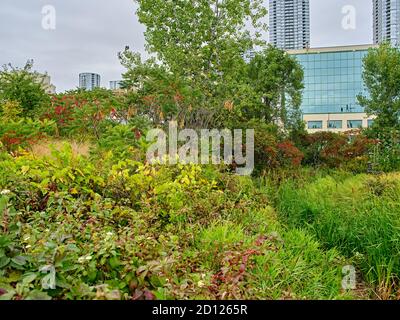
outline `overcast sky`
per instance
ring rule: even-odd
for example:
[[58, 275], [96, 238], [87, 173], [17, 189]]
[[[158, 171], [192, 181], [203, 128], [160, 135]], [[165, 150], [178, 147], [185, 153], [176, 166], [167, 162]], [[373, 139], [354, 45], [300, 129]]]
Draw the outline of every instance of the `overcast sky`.
[[[48, 72], [57, 88], [58, 92], [75, 88], [78, 84], [78, 76], [80, 72], [96, 72], [102, 76], [102, 86], [108, 87], [111, 80], [119, 80], [124, 69], [120, 65], [116, 54], [128, 44], [132, 50], [144, 52], [144, 27], [139, 24], [135, 15], [135, 3], [131, 0], [0, 0], [0, 66], [10, 62], [16, 66], [23, 66], [28, 59], [34, 59], [35, 63], [34, 68], [41, 72]], [[311, 0], [311, 47], [359, 44], [372, 43], [372, 0]], [[52, 5], [56, 10], [56, 30], [45, 30], [42, 26], [42, 8], [46, 5]], [[356, 10], [356, 22], [355, 29], [343, 29], [342, 24], [343, 15], [342, 8], [347, 5], [353, 5]]]

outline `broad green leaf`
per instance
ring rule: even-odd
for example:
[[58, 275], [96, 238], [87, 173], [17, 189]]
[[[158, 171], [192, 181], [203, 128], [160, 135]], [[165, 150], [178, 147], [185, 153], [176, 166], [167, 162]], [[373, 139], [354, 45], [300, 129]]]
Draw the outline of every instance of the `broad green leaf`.
[[11, 259], [9, 257], [3, 256], [1, 257], [0, 258], [0, 268], [4, 268], [5, 267], [10, 263]]
[[22, 282], [25, 284], [28, 284], [32, 282], [37, 278], [37, 274], [32, 272], [27, 272], [29, 273], [25, 273], [23, 276]]
[[113, 257], [109, 259], [109, 263], [111, 267], [111, 268], [115, 269], [119, 267], [120, 266], [120, 262], [118, 258], [117, 257]]
[[47, 293], [37, 290], [32, 290], [28, 295], [25, 300], [50, 300], [52, 299]]
[[13, 258], [12, 257], [11, 261], [20, 266], [24, 266], [26, 263], [26, 258], [22, 256], [17, 256]]
[[4, 294], [0, 296], [0, 301], [10, 300], [14, 297], [16, 293], [15, 290], [6, 290], [8, 291]]

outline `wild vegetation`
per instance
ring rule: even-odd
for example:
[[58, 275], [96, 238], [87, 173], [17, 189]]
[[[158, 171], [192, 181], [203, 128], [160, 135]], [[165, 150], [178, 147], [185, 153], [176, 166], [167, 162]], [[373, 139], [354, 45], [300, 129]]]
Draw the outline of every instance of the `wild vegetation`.
[[400, 271], [399, 266], [399, 258], [400, 250], [398, 246], [400, 203], [400, 175], [392, 174], [372, 176], [363, 174], [355, 176], [347, 174], [335, 174], [317, 178], [313, 181], [305, 181], [301, 179], [297, 181], [287, 181], [280, 186], [276, 197], [277, 209], [283, 220], [293, 228], [304, 228], [314, 234], [325, 248], [335, 248], [346, 257], [353, 259], [362, 272], [364, 279], [374, 287], [379, 297], [383, 298], [398, 297], [398, 287]]
[[[164, 1], [139, 1], [138, 17], [147, 26], [146, 39], [154, 58], [145, 60], [127, 48], [118, 55], [125, 69], [123, 90], [76, 90], [49, 96], [34, 77], [30, 61], [24, 69], [5, 68], [0, 75], [0, 299], [125, 299], [399, 299], [400, 148], [397, 116], [399, 89], [393, 87], [373, 129], [336, 134], [331, 132], [307, 134], [300, 113], [303, 71], [295, 60], [280, 50], [264, 45], [259, 34], [253, 35], [245, 30], [247, 19], [260, 33], [264, 27], [260, 22], [265, 13], [259, 1], [231, 0], [222, 4], [218, 1], [195, 1], [198, 10], [188, 10], [183, 1], [173, 5]], [[182, 128], [204, 128], [255, 129], [255, 169], [251, 177], [236, 176], [232, 165], [177, 164], [169, 166], [147, 163], [145, 154], [149, 144], [145, 136], [151, 128], [165, 128], [173, 120]], [[371, 50], [365, 61], [365, 77], [369, 91], [380, 92], [377, 88], [388, 84], [384, 77], [372, 77], [377, 71], [387, 70], [397, 53], [385, 47]], [[371, 113], [375, 112], [387, 95], [372, 94], [367, 98], [359, 97]], [[352, 266], [356, 272], [355, 286], [349, 285], [345, 266]], [[263, 47], [249, 63], [242, 57], [257, 45]]]

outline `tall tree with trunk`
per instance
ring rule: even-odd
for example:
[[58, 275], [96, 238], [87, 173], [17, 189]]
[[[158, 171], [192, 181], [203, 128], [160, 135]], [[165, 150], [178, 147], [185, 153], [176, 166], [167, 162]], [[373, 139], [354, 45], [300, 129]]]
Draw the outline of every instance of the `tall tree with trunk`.
[[222, 106], [225, 101], [235, 90], [231, 83], [239, 80], [244, 73], [245, 63], [242, 57], [246, 52], [263, 43], [261, 39], [262, 32], [266, 27], [262, 20], [266, 13], [262, 0], [135, 0], [138, 5], [137, 14], [140, 22], [146, 26], [145, 36], [147, 43], [147, 50], [155, 55], [160, 62], [173, 74], [182, 78], [192, 87], [202, 92], [202, 101], [197, 101], [204, 106], [212, 104]]
[[292, 57], [282, 50], [272, 46], [268, 46], [268, 48], [256, 55], [251, 61], [249, 67], [249, 74], [250, 82], [255, 91], [260, 95], [260, 109], [255, 111], [260, 117], [264, 118], [266, 122], [282, 123], [287, 128], [291, 128], [300, 126], [301, 118], [300, 106], [302, 101], [302, 96], [304, 72], [300, 64]]

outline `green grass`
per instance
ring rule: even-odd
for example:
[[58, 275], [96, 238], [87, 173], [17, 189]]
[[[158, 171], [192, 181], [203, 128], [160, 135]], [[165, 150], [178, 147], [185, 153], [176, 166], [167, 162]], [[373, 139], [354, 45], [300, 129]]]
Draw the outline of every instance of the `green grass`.
[[280, 185], [276, 198], [276, 204], [281, 218], [288, 226], [296, 228], [301, 227], [312, 232], [325, 248], [336, 248], [348, 258], [354, 258], [361, 269], [366, 280], [380, 290], [384, 298], [397, 288], [392, 284], [397, 282], [400, 275], [400, 174], [390, 174], [379, 176], [360, 175], [344, 178], [340, 176], [338, 180], [333, 176], [327, 176], [308, 183], [290, 180]]

